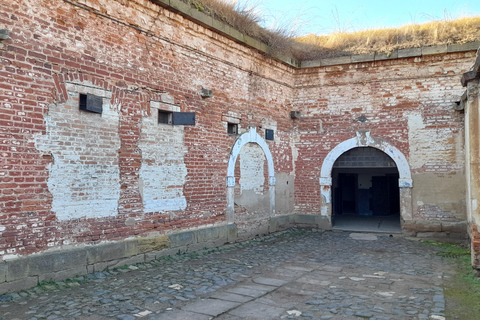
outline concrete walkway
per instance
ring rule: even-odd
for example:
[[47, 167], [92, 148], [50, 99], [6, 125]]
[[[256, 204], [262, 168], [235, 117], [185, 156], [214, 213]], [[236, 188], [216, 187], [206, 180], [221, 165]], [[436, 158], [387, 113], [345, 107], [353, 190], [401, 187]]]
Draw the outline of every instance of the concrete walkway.
[[387, 216], [369, 216], [353, 215], [343, 214], [335, 217], [334, 221], [333, 230], [355, 232], [371, 232], [376, 233], [401, 234], [401, 228], [400, 219], [399, 215]]
[[403, 319], [444, 319], [445, 303], [443, 292], [443, 281], [452, 271], [452, 263], [438, 256], [435, 247], [394, 235], [300, 231], [289, 231], [281, 234], [267, 236], [247, 243], [224, 246], [218, 250], [179, 255], [116, 270], [111, 270], [59, 283], [49, 283], [31, 290], [0, 298], [0, 319], [61, 319], [98, 320], [109, 319], [132, 320], [138, 319], [161, 320], [191, 319], [196, 320], [218, 319], [227, 320], [252, 319], [370, 319], [374, 320]]

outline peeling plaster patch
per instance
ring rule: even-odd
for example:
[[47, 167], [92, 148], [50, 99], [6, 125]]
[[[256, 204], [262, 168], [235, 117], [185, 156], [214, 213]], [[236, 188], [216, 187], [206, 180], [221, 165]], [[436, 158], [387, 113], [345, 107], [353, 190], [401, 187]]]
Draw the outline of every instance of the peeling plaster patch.
[[[275, 131], [276, 133], [277, 129], [277, 122], [271, 119], [267, 119], [265, 118], [263, 119], [262, 120], [262, 127], [266, 129], [270, 129]], [[277, 138], [276, 136], [275, 138]]]
[[53, 196], [52, 210], [56, 212], [58, 220], [66, 220], [77, 219], [82, 217], [91, 218], [95, 218], [113, 216], [117, 215], [118, 200], [120, 196], [119, 181], [119, 166], [96, 165], [61, 164], [57, 162], [50, 166], [50, 177], [48, 181], [48, 187]]
[[457, 143], [452, 143], [448, 141], [455, 135], [450, 128], [441, 128], [425, 124], [423, 116], [419, 113], [407, 113], [409, 131], [408, 129], [410, 152], [409, 162], [413, 170], [420, 168], [426, 164], [432, 166], [448, 163], [449, 165], [453, 163], [463, 165], [463, 158], [458, 156]]
[[187, 205], [183, 192], [184, 185], [186, 181], [187, 169], [184, 160], [187, 149], [184, 143], [184, 127], [164, 124], [158, 124], [158, 110], [173, 111], [177, 111], [179, 106], [174, 106], [155, 101], [151, 101], [151, 115], [143, 117], [139, 145], [142, 152], [142, 165], [139, 174], [139, 184], [145, 212], [167, 211], [184, 210]]
[[[52, 204], [52, 210], [59, 220], [66, 220], [82, 218], [97, 218], [113, 216], [117, 214], [118, 202], [120, 195], [118, 157], [117, 149], [121, 147], [118, 132], [118, 125], [119, 119], [118, 106], [109, 104], [113, 93], [97, 87], [86, 81], [81, 83], [65, 83], [68, 95], [66, 103], [51, 104], [45, 117], [46, 129], [46, 135], [36, 135], [35, 140], [35, 145], [37, 149], [52, 155], [53, 162], [49, 165], [49, 178], [47, 184], [53, 197]], [[90, 113], [79, 110], [78, 97], [80, 93], [85, 94], [93, 94], [103, 98], [103, 114]]]
[[186, 165], [165, 165], [160, 164], [156, 165], [149, 165], [143, 164], [139, 174], [141, 181], [141, 188], [143, 203], [145, 207], [145, 212], [165, 211], [184, 210], [186, 207], [186, 199], [183, 195], [183, 186], [187, 173]]
[[240, 171], [241, 175], [239, 181], [241, 188], [242, 192], [247, 190], [251, 190], [258, 194], [263, 194], [264, 190], [265, 177], [264, 174], [264, 166], [265, 158], [263, 150], [256, 144], [252, 143], [248, 143], [241, 149], [240, 154]]
[[295, 135], [293, 140], [292, 140], [290, 144], [291, 148], [292, 160], [292, 174], [295, 175], [296, 169], [296, 164], [298, 159], [299, 153], [296, 144], [299, 139], [297, 135]]
[[331, 186], [321, 186], [321, 193], [323, 200], [325, 204], [329, 204], [331, 201]]
[[322, 206], [321, 209], [321, 215], [324, 216], [328, 216], [328, 207], [324, 206]]

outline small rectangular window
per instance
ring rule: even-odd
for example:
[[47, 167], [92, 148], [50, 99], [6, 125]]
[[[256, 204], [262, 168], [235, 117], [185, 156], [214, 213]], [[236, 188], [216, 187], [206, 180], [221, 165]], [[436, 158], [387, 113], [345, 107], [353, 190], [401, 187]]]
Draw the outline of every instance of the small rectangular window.
[[228, 123], [227, 126], [227, 133], [230, 135], [238, 135], [238, 124], [230, 123]]
[[265, 132], [265, 139], [268, 140], [274, 140], [274, 130], [270, 129], [266, 129]]
[[158, 110], [158, 123], [170, 124], [175, 125], [195, 125], [195, 113], [193, 112], [175, 112], [162, 110]]
[[172, 119], [172, 124], [175, 125], [195, 125], [196, 120], [195, 113], [196, 112], [173, 112]]
[[171, 124], [172, 124], [172, 112], [168, 111], [160, 110], [158, 110], [158, 123]]
[[103, 98], [101, 97], [89, 94], [80, 94], [79, 97], [79, 109], [85, 111], [102, 114], [103, 109]]

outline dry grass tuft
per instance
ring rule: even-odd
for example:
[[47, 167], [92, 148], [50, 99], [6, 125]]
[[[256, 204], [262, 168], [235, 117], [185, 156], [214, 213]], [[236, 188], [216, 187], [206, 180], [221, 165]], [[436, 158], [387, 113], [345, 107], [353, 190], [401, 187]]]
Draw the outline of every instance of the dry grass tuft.
[[233, 27], [239, 31], [249, 36], [265, 43], [281, 53], [292, 55], [292, 49], [296, 42], [291, 31], [289, 31], [285, 28], [278, 28], [275, 30], [269, 30], [259, 26], [263, 19], [257, 4], [246, 1], [239, 3], [234, 0], [180, 0], [189, 4], [194, 8], [204, 13], [212, 16], [216, 19], [225, 23]]
[[[480, 41], [480, 17], [470, 17], [451, 20], [432, 21], [424, 24], [413, 24], [404, 26], [399, 28], [379, 29], [366, 30], [353, 33], [335, 33], [325, 36], [309, 35], [297, 38], [298, 42], [309, 44], [331, 50], [339, 55], [352, 54], [365, 54], [377, 52], [382, 52], [387, 53], [398, 49], [447, 44], [456, 44], [476, 41]], [[318, 57], [313, 51], [310, 58], [306, 56], [307, 60], [322, 58], [321, 52]]]
[[377, 52], [388, 53], [398, 49], [437, 45], [480, 41], [480, 17], [469, 17], [452, 20], [433, 21], [425, 24], [412, 24], [397, 28], [366, 30], [352, 33], [344, 32], [336, 32], [329, 35], [308, 35], [300, 37], [294, 37], [294, 32], [286, 28], [280, 27], [274, 30], [268, 30], [260, 26], [262, 19], [262, 13], [258, 10], [258, 6], [247, 1], [240, 4], [234, 0], [182, 0], [198, 10], [215, 18], [233, 27], [241, 32], [265, 43], [280, 53], [288, 55], [300, 61], [311, 60], [357, 54], [367, 54]]

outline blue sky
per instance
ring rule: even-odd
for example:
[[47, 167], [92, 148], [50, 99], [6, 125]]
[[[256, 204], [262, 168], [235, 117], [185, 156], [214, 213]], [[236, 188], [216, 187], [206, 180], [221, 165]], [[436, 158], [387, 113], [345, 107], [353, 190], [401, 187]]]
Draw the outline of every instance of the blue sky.
[[336, 0], [245, 0], [250, 3], [257, 4], [265, 20], [264, 26], [268, 27], [272, 26], [291, 27], [300, 35], [311, 33], [326, 34], [338, 31], [346, 31], [350, 32], [373, 28], [396, 27], [411, 23], [419, 23], [447, 18], [451, 19], [466, 16], [480, 16], [480, 0], [386, 0], [380, 1]]

